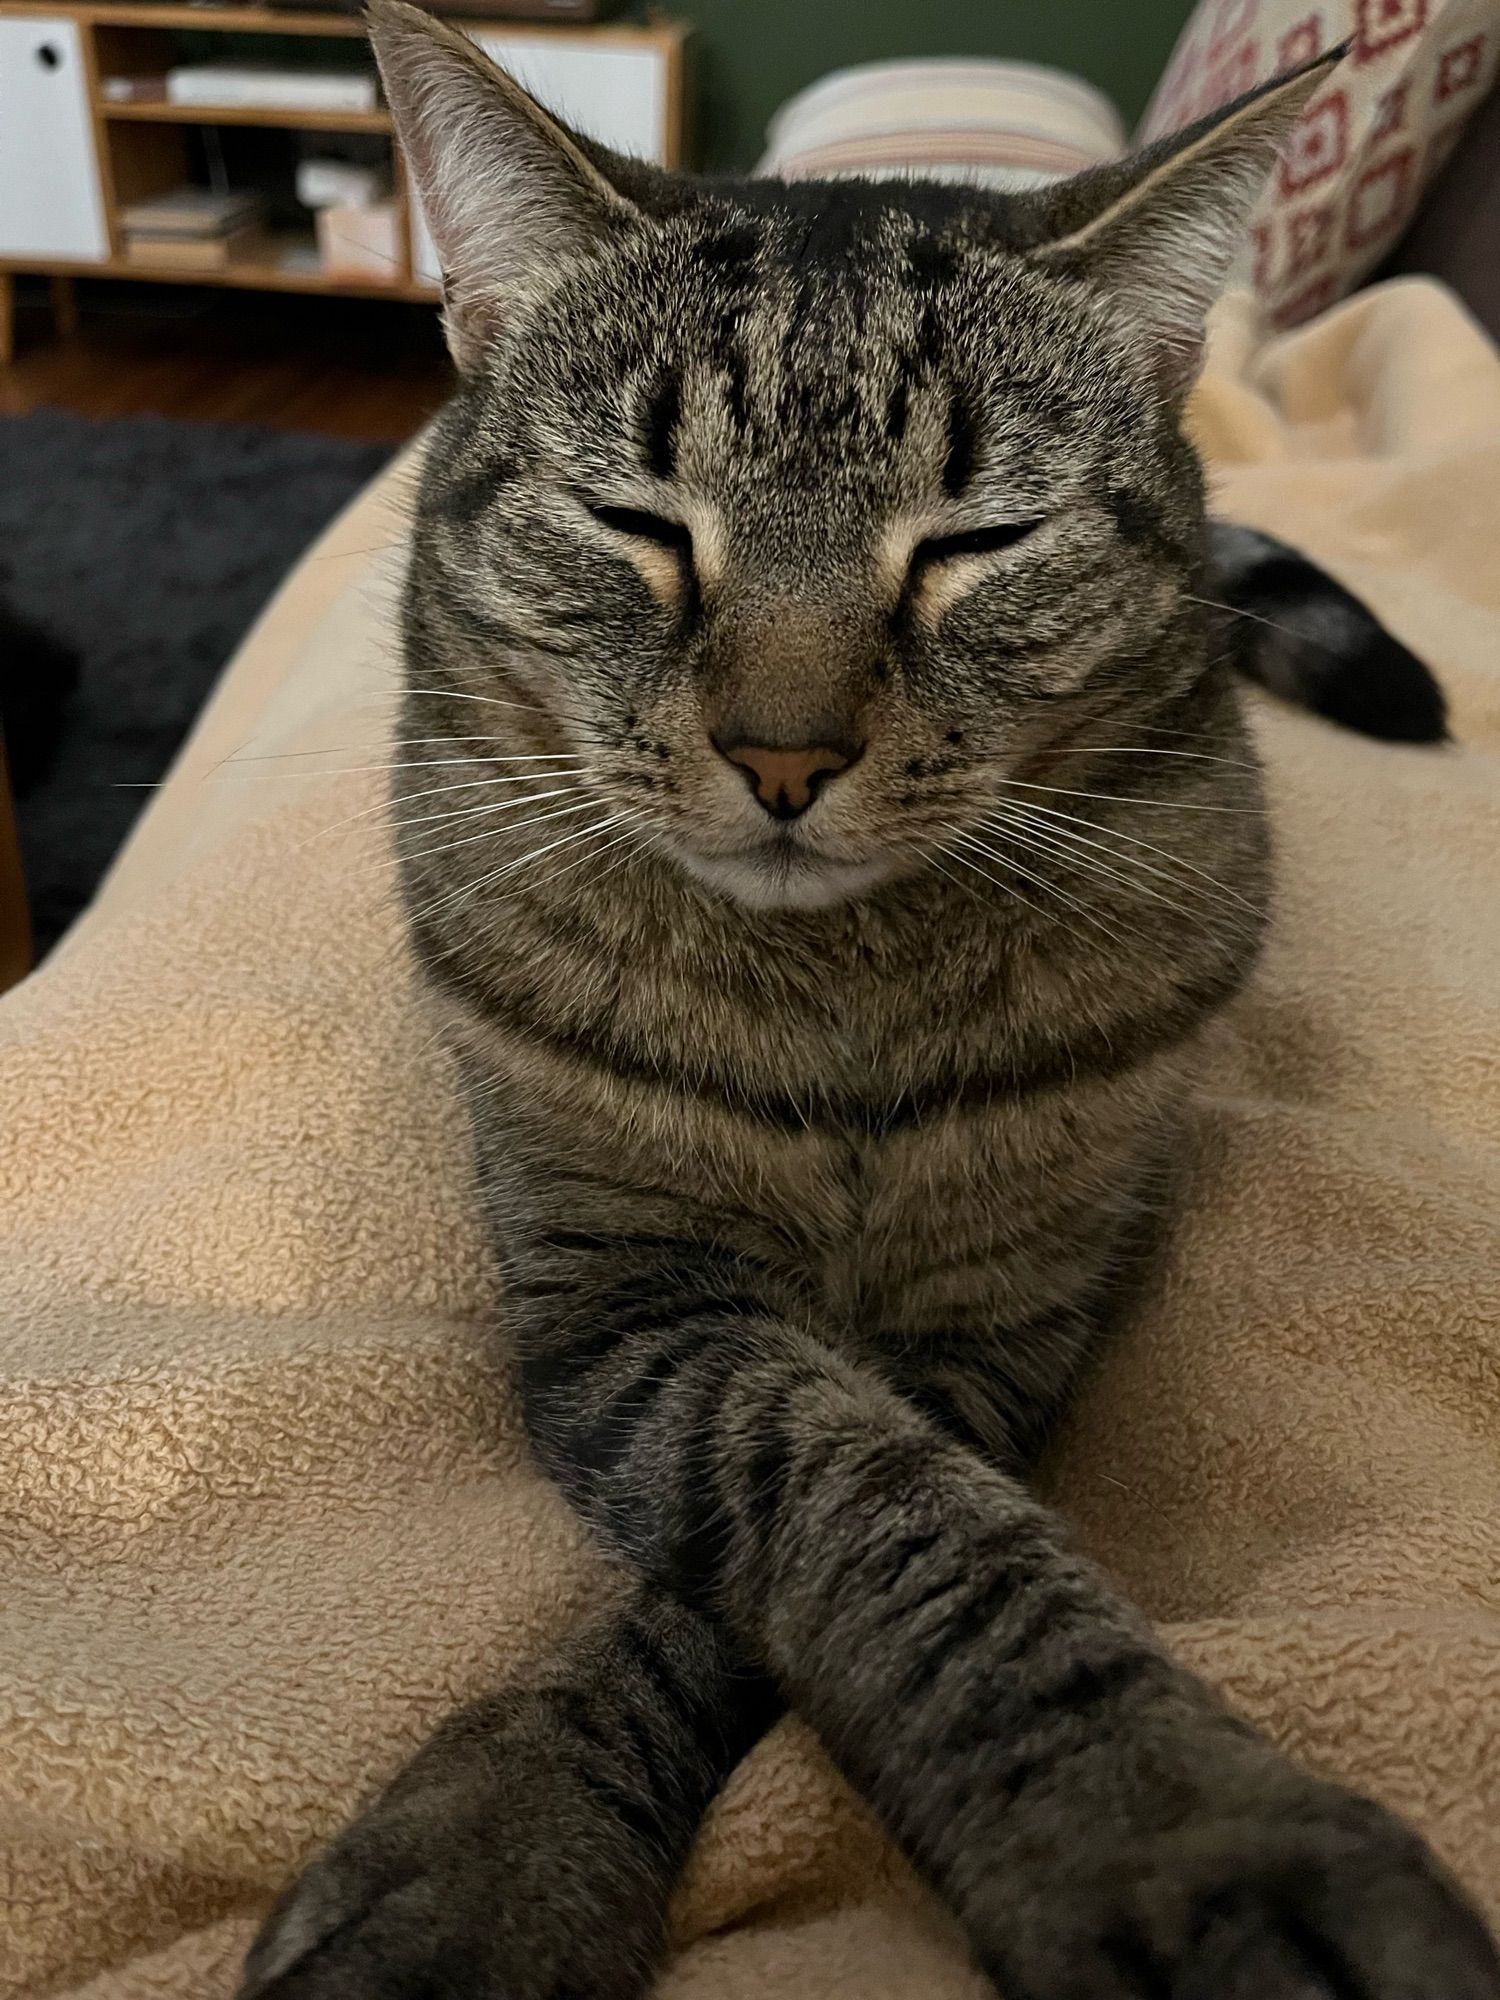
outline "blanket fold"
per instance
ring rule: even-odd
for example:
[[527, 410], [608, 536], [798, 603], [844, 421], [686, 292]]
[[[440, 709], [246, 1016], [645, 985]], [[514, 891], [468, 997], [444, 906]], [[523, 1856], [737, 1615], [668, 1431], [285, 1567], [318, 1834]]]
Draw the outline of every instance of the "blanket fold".
[[[468, 1196], [466, 1134], [406, 964], [378, 811], [394, 678], [389, 615], [410, 463], [386, 475], [305, 559], [250, 640], [89, 917], [0, 1014], [0, 1992], [107, 2000], [229, 1995], [242, 1949], [271, 1894], [452, 1705], [517, 1669], [612, 1586], [609, 1574], [526, 1456], [510, 1384], [477, 1335], [498, 1304]], [[1242, 300], [1225, 309], [1193, 414], [1224, 514], [1274, 531], [1329, 567], [1440, 673], [1458, 744], [1428, 752], [1368, 743], [1258, 699], [1281, 852], [1278, 922], [1254, 990], [1216, 1027], [1210, 1086], [1193, 1117], [1189, 1206], [1141, 1315], [1093, 1375], [1044, 1475], [1080, 1538], [1160, 1623], [1169, 1642], [1308, 1764], [1375, 1792], [1415, 1820], [1500, 1920], [1500, 358], [1444, 292], [1412, 281], [1366, 292], [1305, 331], [1263, 343]], [[787, 1722], [744, 1765], [713, 1812], [677, 1902], [668, 1999], [982, 2000], [960, 1942], [797, 1723]]]

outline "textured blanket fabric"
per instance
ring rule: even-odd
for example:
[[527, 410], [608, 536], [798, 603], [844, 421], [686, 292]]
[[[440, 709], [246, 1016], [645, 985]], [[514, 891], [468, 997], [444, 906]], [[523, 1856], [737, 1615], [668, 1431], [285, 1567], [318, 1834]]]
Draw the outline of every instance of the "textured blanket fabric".
[[[389, 686], [388, 581], [404, 476], [398, 469], [325, 538], [266, 617], [84, 927], [0, 1008], [0, 1953], [7, 1991], [113, 2000], [228, 1995], [236, 1959], [269, 1895], [451, 1704], [516, 1667], [609, 1586], [561, 1505], [528, 1466], [504, 1369], [485, 1366], [475, 1329], [495, 1305], [466, 1191], [464, 1131], [405, 970], [375, 806]], [[1230, 311], [1196, 412], [1227, 512], [1284, 534], [1329, 564], [1441, 671], [1461, 746], [1439, 753], [1378, 747], [1266, 704], [1258, 712], [1280, 826], [1281, 918], [1254, 992], [1217, 1031], [1211, 1088], [1194, 1123], [1190, 1206], [1147, 1310], [1096, 1373], [1046, 1475], [1081, 1537], [1160, 1621], [1167, 1638], [1300, 1756], [1410, 1813], [1500, 1918], [1500, 359], [1442, 292], [1413, 282], [1363, 295], [1317, 325], [1262, 349]], [[787, 1724], [745, 1764], [710, 1821], [679, 1904], [669, 2000], [957, 2000], [983, 1991], [952, 1934], [796, 1725]]]

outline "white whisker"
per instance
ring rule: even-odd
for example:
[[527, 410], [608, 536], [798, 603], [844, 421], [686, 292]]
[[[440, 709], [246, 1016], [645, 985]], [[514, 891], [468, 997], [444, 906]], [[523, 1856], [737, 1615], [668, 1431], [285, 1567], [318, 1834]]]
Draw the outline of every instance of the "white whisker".
[[[628, 851], [602, 871], [597, 879], [601, 879], [630, 858], [633, 852], [644, 851], [644, 844], [634, 824], [626, 826], [625, 831], [606, 843], [602, 848], [585, 854], [553, 871], [543, 878], [543, 883], [549, 884], [575, 868], [593, 862], [605, 853], [626, 843], [630, 844]], [[613, 820], [593, 830], [596, 834], [608, 830], [608, 826], [619, 823]], [[623, 816], [637, 822], [642, 816], [632, 811]]]
[[[1068, 843], [1080, 839], [1060, 829], [1045, 828], [1030, 823], [1019, 813], [1001, 813], [980, 823], [996, 833], [1007, 834], [1042, 856], [1050, 856], [1085, 875], [1092, 875], [1096, 880], [1117, 882], [1184, 916], [1193, 915], [1188, 909], [1126, 873], [1079, 851]], [[1090, 847], [1096, 843], [1081, 843]]]
[[[408, 818], [397, 816], [395, 823], [400, 829], [445, 821], [470, 820], [504, 811], [510, 811], [551, 798], [578, 793], [583, 788], [575, 783], [540, 792], [530, 793], [486, 803], [477, 803], [450, 810]], [[571, 775], [566, 773], [538, 774], [544, 779]], [[526, 783], [526, 779], [491, 781], [495, 783]]]
[[[1012, 809], [980, 823], [996, 830], [1009, 829], [1027, 844], [1049, 853], [1087, 874], [1116, 881], [1185, 918], [1198, 918], [1201, 914], [1138, 880], [1139, 874], [1150, 874], [1168, 882], [1173, 879], [1164, 872], [1062, 828], [1037, 825], [1027, 817], [1026, 809]], [[1113, 860], [1128, 862], [1134, 874], [1110, 866], [1093, 858], [1093, 853], [1078, 853], [1079, 848], [1110, 854]], [[1177, 881], [1174, 886], [1191, 890], [1191, 885]]]
[[[270, 753], [251, 753], [237, 751], [217, 760], [202, 773], [199, 782], [205, 782], [230, 766], [371, 754], [387, 749], [468, 742], [489, 743], [496, 739], [484, 734], [465, 735], [450, 733], [434, 737], [385, 739], [358, 746], [335, 746]], [[336, 765], [313, 772], [295, 773], [253, 774], [258, 777], [323, 776], [330, 777], [387, 769], [418, 767], [422, 760], [405, 760], [392, 758], [378, 764]], [[121, 782], [113, 788], [138, 789], [159, 789], [166, 780]], [[455, 761], [491, 761], [480, 757], [466, 757]], [[557, 756], [565, 753], [535, 753]]]
[[1309, 643], [1331, 653], [1340, 650], [1325, 641], [1318, 640], [1311, 634], [1303, 633], [1269, 618], [1234, 605], [1185, 593], [1186, 601], [1255, 623], [1302, 643]]
[[[382, 812], [392, 812], [393, 821], [402, 825], [422, 824], [423, 816], [407, 819], [392, 810], [397, 803], [404, 805], [414, 800], [474, 789], [488, 790], [505, 785], [521, 785], [558, 779], [576, 779], [587, 775], [584, 766], [543, 771], [532, 771], [495, 778], [478, 779], [429, 788], [405, 794], [397, 801], [388, 795], [318, 831], [309, 838], [317, 840], [360, 820]], [[429, 815], [425, 818], [457, 817], [456, 813]]]
[[[483, 875], [475, 883], [462, 885], [426, 908], [422, 914], [429, 916], [449, 906], [457, 907], [471, 897], [484, 891], [519, 868], [529, 865], [546, 854], [601, 833], [635, 815], [628, 811], [622, 811], [593, 826], [574, 831], [507, 862], [500, 867]], [[539, 816], [543, 819], [556, 818], [557, 813]]]
[[[1039, 816], [1050, 822], [1062, 822], [1069, 826], [1087, 827], [1090, 832], [1104, 835], [1107, 842], [1124, 842], [1169, 861], [1173, 867], [1184, 870], [1200, 879], [1219, 894], [1239, 904], [1248, 912], [1258, 918], [1264, 913], [1253, 903], [1194, 864], [1175, 854], [1171, 850], [1077, 816], [1060, 812], [1056, 809], [1023, 802], [1017, 809], [1029, 815]], [[1169, 874], [1162, 879], [1173, 880]], [[1162, 871], [1147, 870], [1153, 874]]]
[[470, 692], [449, 686], [428, 688], [404, 686], [401, 692], [404, 696], [473, 701], [484, 705], [525, 712], [551, 722], [567, 718], [584, 727], [588, 726], [589, 718], [571, 709], [569, 705], [554, 695], [544, 704], [502, 698]]
[[354, 754], [372, 754], [387, 748], [425, 746], [442, 743], [489, 742], [494, 739], [482, 733], [458, 733], [454, 732], [428, 737], [396, 737], [379, 739], [365, 744], [246, 755], [238, 753], [221, 760], [222, 764], [252, 763], [270, 761], [285, 761], [315, 757]]
[[[954, 836], [955, 840], [972, 848], [997, 864], [1010, 868], [1076, 913], [1085, 921], [1093, 925], [1118, 944], [1128, 949], [1126, 941], [1093, 910], [1058, 887], [1054, 882], [1017, 862], [1013, 856], [991, 848], [968, 831], [958, 830]], [[976, 866], [950, 846], [946, 850], [953, 858], [971, 866]]]
[[[972, 900], [978, 899], [978, 893], [972, 886], [943, 867], [938, 856], [946, 856], [950, 859], [963, 859], [952, 854], [949, 848], [939, 840], [929, 853], [924, 850], [917, 839], [901, 843], [911, 852], [917, 854], [925, 866], [930, 866]], [[1012, 896], [1040, 917], [1045, 915], [1038, 905], [1032, 903], [1007, 885], [1003, 885], [1007, 896]]]
[[399, 769], [428, 769], [461, 766], [493, 766], [526, 763], [559, 762], [567, 753], [562, 752], [511, 754], [495, 757], [464, 756], [414, 760], [391, 760], [386, 762], [351, 766], [339, 766], [316, 772], [303, 771], [255, 775], [273, 783], [285, 780], [358, 775], [387, 772]]
[[[399, 851], [403, 860], [409, 862], [449, 853], [478, 841], [496, 839], [498, 830], [508, 834], [538, 823], [588, 809], [597, 802], [586, 797], [581, 803], [555, 808], [530, 820], [524, 820], [499, 830], [491, 828], [480, 833], [413, 852]], [[559, 792], [542, 796], [560, 796]]]
[[404, 684], [401, 691], [404, 696], [418, 696], [470, 701], [503, 709], [514, 709], [545, 716], [550, 712], [540, 704], [486, 696], [445, 687], [439, 688], [422, 688]]
[[1056, 796], [1065, 796], [1125, 804], [1152, 810], [1184, 810], [1202, 812], [1237, 814], [1258, 818], [1259, 809], [1212, 804], [1157, 800], [1128, 795], [1120, 795], [1035, 784], [1010, 778], [1001, 778], [996, 782], [1008, 787]]
[[1173, 749], [1165, 749], [1142, 745], [1106, 746], [1079, 743], [1076, 747], [1079, 754], [1087, 756], [1153, 756], [1211, 763], [1257, 774], [1260, 767], [1246, 760], [1227, 758], [1203, 752]]
[[[1193, 742], [1202, 742], [1205, 733], [1203, 729], [1190, 729], [1174, 728], [1164, 725], [1134, 721], [1130, 726], [1148, 735], [1166, 736]], [[1227, 655], [1215, 656], [1212, 664], [1222, 664]]]
[[[1054, 917], [1040, 905], [1028, 898], [1011, 883], [1000, 880], [966, 855], [958, 853], [951, 844], [945, 844], [940, 851], [949, 858], [968, 868], [999, 889], [1008, 900], [1014, 900], [1030, 911], [1045, 923], [1056, 921]], [[1024, 877], [1027, 871], [1020, 870]]]

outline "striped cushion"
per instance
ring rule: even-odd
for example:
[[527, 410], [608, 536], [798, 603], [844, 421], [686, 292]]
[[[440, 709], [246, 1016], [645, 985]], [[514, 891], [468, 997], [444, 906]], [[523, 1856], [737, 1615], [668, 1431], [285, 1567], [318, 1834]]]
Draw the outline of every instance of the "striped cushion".
[[[1347, 39], [1351, 56], [1310, 105], [1257, 213], [1238, 276], [1255, 286], [1277, 324], [1294, 325], [1346, 294], [1390, 251], [1500, 68], [1500, 0], [1199, 0], [1137, 137], [1153, 139], [1224, 103], [1250, 86]], [[773, 120], [760, 172], [790, 178], [851, 174], [951, 179], [1011, 188], [1039, 185], [1122, 154], [1128, 138], [1114, 106], [1091, 86], [1063, 72], [1019, 62], [930, 60], [871, 64], [836, 72], [793, 98]]]
[[1067, 73], [1021, 62], [937, 60], [869, 64], [833, 73], [790, 100], [773, 119], [759, 172], [784, 178], [809, 178], [845, 174], [956, 179], [1002, 187], [1038, 185], [1119, 155], [1127, 138], [1117, 111], [1101, 93]]

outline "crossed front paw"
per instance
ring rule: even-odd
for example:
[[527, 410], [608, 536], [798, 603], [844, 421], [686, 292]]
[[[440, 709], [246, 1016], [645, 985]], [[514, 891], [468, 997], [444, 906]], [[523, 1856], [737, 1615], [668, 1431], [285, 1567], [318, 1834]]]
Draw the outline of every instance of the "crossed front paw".
[[1119, 1842], [1102, 1822], [1017, 1905], [1014, 1879], [999, 1882], [980, 1929], [993, 1931], [995, 1948], [982, 1954], [1005, 2000], [1500, 2000], [1500, 1957], [1483, 1923], [1420, 1837], [1372, 1802], [1332, 1786], [1304, 1780], [1278, 1785], [1267, 1804], [1193, 1811], [1147, 1838]]
[[660, 1939], [659, 1898], [619, 1868], [602, 1875], [586, 1838], [574, 1852], [553, 1834], [544, 1811], [529, 1819], [498, 1785], [474, 1784], [425, 1789], [417, 1798], [380, 1802], [321, 1853], [273, 1907], [247, 1957], [238, 2000], [564, 2000], [638, 2000], [646, 1989]]

